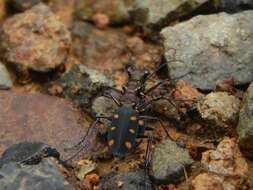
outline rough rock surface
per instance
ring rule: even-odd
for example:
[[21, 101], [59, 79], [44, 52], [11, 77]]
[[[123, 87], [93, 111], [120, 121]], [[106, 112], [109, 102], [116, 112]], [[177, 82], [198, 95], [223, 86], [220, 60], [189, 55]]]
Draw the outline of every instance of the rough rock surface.
[[0, 3], [0, 24], [1, 24], [6, 14], [6, 5], [5, 7], [6, 3], [5, 5], [5, 0], [1, 0]]
[[75, 22], [72, 30], [73, 46], [73, 53], [76, 58], [82, 63], [101, 72], [111, 77], [115, 81], [116, 85], [121, 87], [127, 77], [127, 73], [125, 67], [130, 61], [129, 54], [131, 57], [138, 69], [142, 69], [145, 67], [149, 68], [153, 66], [157, 62], [159, 62], [161, 53], [161, 49], [159, 46], [147, 43], [144, 42], [141, 38], [137, 37], [130, 37], [125, 34], [121, 31], [117, 29], [99, 30], [95, 27], [90, 24], [83, 22]]
[[175, 98], [175, 99], [182, 100], [186, 100], [182, 102], [185, 103], [183, 104], [190, 106], [197, 100], [201, 98], [203, 95], [197, 89], [193, 88], [190, 84], [185, 81], [181, 80], [178, 80], [176, 83], [175, 90], [173, 94]]
[[50, 157], [54, 157], [58, 159], [60, 156], [56, 149], [49, 146], [43, 143], [37, 142], [23, 142], [21, 143], [12, 145], [3, 153], [1, 158], [0, 159], [0, 168], [5, 164], [9, 164], [10, 162], [14, 162], [23, 164], [34, 165], [39, 163], [43, 158]]
[[70, 190], [72, 189], [68, 183], [60, 173], [57, 166], [57, 162], [52, 158], [44, 158], [39, 164], [35, 165], [22, 165], [17, 163], [13, 163], [5, 164], [0, 170], [0, 176], [1, 174], [0, 183], [0, 189], [11, 190], [40, 190], [50, 189], [51, 190]]
[[252, 157], [253, 155], [253, 149], [252, 145], [253, 141], [253, 83], [251, 83], [244, 97], [240, 112], [239, 117], [239, 122], [237, 127], [237, 131], [239, 135], [239, 142], [242, 149], [244, 149], [247, 154]]
[[75, 1], [77, 0], [48, 0], [48, 5], [53, 13], [59, 18], [59, 19], [66, 27], [71, 28], [73, 23], [74, 17]]
[[[113, 172], [104, 177], [100, 180], [100, 185], [101, 189], [106, 190], [148, 190], [152, 190], [152, 187], [151, 182], [148, 176], [143, 173], [143, 171], [128, 171], [130, 172], [119, 173]], [[146, 185], [146, 189], [145, 187]]]
[[[214, 176], [214, 178], [219, 180], [223, 186], [224, 189], [233, 190], [238, 189], [239, 187], [243, 182], [246, 178], [249, 170], [248, 165], [245, 159], [242, 155], [237, 144], [236, 143], [235, 139], [224, 138], [218, 145], [216, 150], [210, 150], [203, 153], [201, 162], [203, 166], [207, 172], [211, 172]], [[208, 183], [208, 181], [207, 181], [203, 183]]]
[[[42, 2], [43, 0], [9, 0], [7, 1], [8, 3], [9, 8], [18, 12], [21, 12], [31, 8], [33, 6]], [[44, 0], [45, 1], [47, 0]]]
[[13, 93], [15, 92], [3, 91], [5, 92], [0, 92], [0, 114], [0, 124], [1, 128], [0, 133], [1, 138], [0, 141], [0, 154], [8, 147], [13, 144], [23, 141], [31, 142], [36, 141], [44, 142], [56, 148], [61, 153], [61, 157], [63, 160], [72, 155], [74, 152], [68, 151], [64, 152], [64, 149], [74, 145], [81, 140], [86, 130], [84, 127], [88, 127], [89, 123], [85, 119], [78, 110], [75, 109], [71, 103], [63, 99], [40, 94]]
[[228, 127], [229, 125], [233, 124], [237, 121], [239, 113], [240, 105], [240, 100], [234, 96], [230, 95], [225, 92], [217, 92], [213, 93], [210, 93], [197, 103], [197, 107], [198, 111], [203, 119], [209, 122], [210, 122], [216, 126], [224, 127]]
[[252, 46], [253, 42], [253, 11], [245, 11], [232, 15], [224, 13], [206, 16], [197, 16], [186, 22], [183, 22], [174, 26], [163, 29], [161, 33], [164, 39], [165, 55], [166, 60], [168, 63], [168, 71], [171, 78], [180, 78], [187, 81], [195, 87], [202, 89], [214, 89], [216, 85], [224, 81], [232, 78], [235, 82], [236, 85], [248, 83], [253, 80], [253, 66], [252, 62], [253, 56]]
[[134, 21], [137, 25], [146, 26], [154, 26], [159, 27], [163, 26], [168, 23], [181, 17], [189, 14], [197, 8], [207, 2], [207, 0], [172, 0], [174, 1], [168, 0], [136, 0], [131, 11], [131, 14], [134, 19]]
[[113, 81], [101, 73], [84, 65], [73, 65], [67, 72], [62, 75], [62, 77], [55, 82], [54, 85], [58, 86], [63, 89], [57, 93], [55, 93], [61, 96], [71, 100], [72, 101], [77, 105], [83, 109], [88, 109], [91, 105], [91, 100], [97, 96], [97, 94], [101, 94], [106, 89], [113, 86]]
[[224, 11], [234, 13], [232, 12], [236, 12], [246, 9], [252, 9], [253, 7], [253, 1], [251, 0], [219, 0], [218, 3], [219, 8]]
[[[210, 174], [206, 173], [202, 173], [196, 177], [195, 178], [192, 182], [192, 184], [193, 190], [225, 190], [223, 184], [222, 185], [222, 180], [217, 176]], [[226, 190], [228, 190], [227, 188]]]
[[7, 89], [11, 88], [13, 84], [8, 71], [6, 67], [0, 62], [0, 89]]
[[115, 110], [117, 109], [117, 105], [113, 101], [112, 99], [105, 97], [101, 96], [99, 97], [98, 97], [93, 101], [92, 106], [92, 112], [96, 114], [112, 115]]
[[174, 142], [168, 139], [163, 141], [155, 147], [153, 152], [151, 164], [151, 175], [155, 182], [158, 183], [174, 183], [180, 181], [184, 176], [184, 169], [186, 168], [193, 163], [193, 161], [188, 152], [184, 149], [180, 147]]
[[98, 13], [100, 13], [104, 14], [108, 16], [111, 23], [121, 23], [128, 20], [130, 15], [129, 15], [128, 11], [130, 7], [131, 3], [135, 0], [101, 0], [97, 1], [89, 0], [77, 0], [75, 13], [77, 17], [78, 18], [84, 20], [93, 20], [93, 16]]
[[13, 63], [32, 69], [36, 71], [48, 71], [55, 68], [64, 62], [68, 54], [68, 50], [70, 45], [71, 39], [70, 34], [66, 27], [62, 23], [58, 21], [57, 17], [53, 14], [47, 6], [43, 4], [39, 4], [30, 9], [23, 13], [15, 15], [5, 21], [0, 35], [0, 47], [3, 52], [1, 56], [7, 61]]

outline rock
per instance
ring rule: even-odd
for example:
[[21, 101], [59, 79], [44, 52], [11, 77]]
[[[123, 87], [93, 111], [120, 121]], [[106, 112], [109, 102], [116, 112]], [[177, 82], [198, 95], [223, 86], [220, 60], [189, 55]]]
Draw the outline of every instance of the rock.
[[197, 90], [198, 89], [193, 88], [190, 84], [185, 81], [181, 80], [178, 80], [176, 83], [174, 95], [175, 99], [182, 100], [186, 100], [181, 102], [189, 107], [191, 107], [196, 100], [197, 99], [199, 99], [204, 95]]
[[134, 20], [135, 24], [143, 26], [160, 28], [164, 26], [170, 22], [178, 19], [191, 13], [200, 6], [208, 2], [207, 0], [173, 0], [175, 1], [167, 0], [136, 0], [130, 13]]
[[223, 183], [223, 188], [226, 189], [230, 190], [240, 189], [239, 187], [246, 178], [248, 175], [248, 165], [245, 159], [242, 155], [237, 144], [236, 143], [235, 139], [225, 138], [218, 145], [216, 150], [210, 150], [203, 153], [201, 162], [203, 166], [206, 171], [211, 173], [214, 174], [215, 178], [220, 180], [222, 185]]
[[127, 172], [123, 172], [119, 173], [115, 172], [112, 172], [105, 176], [100, 180], [100, 188], [104, 190], [148, 190], [152, 190], [152, 185], [150, 180], [148, 176], [146, 175], [141, 171], [131, 171]]
[[120, 88], [126, 81], [127, 77], [127, 73], [125, 67], [130, 62], [129, 54], [131, 57], [138, 69], [144, 70], [144, 67], [150, 68], [154, 67], [154, 63], [159, 62], [161, 53], [161, 47], [157, 45], [146, 43], [139, 37], [130, 37], [125, 34], [121, 31], [117, 29], [98, 30], [98, 29], [90, 24], [83, 22], [75, 22], [72, 30], [73, 46], [72, 54], [78, 59], [80, 63], [86, 65], [91, 68], [95, 69], [111, 78], [115, 81], [117, 87]]
[[94, 189], [97, 190], [95, 189], [99, 190], [99, 187], [97, 185], [99, 184], [100, 176], [96, 175], [98, 174], [93, 173], [92, 174], [88, 174], [85, 178], [85, 183], [86, 183], [90, 186], [94, 188], [92, 189]]
[[6, 65], [3, 65], [0, 61], [0, 89], [7, 89], [11, 88], [13, 84], [7, 69], [5, 66]]
[[116, 24], [124, 22], [128, 20], [130, 15], [128, 13], [130, 6], [134, 0], [102, 0], [98, 1], [88, 0], [77, 0], [76, 4], [75, 15], [80, 19], [85, 20], [89, 20], [91, 21], [93, 16], [98, 13], [101, 13], [106, 15], [109, 17], [110, 23]]
[[1, 0], [0, 3], [0, 26], [1, 24], [4, 19], [6, 15], [6, 4], [5, 0]]
[[70, 34], [66, 27], [62, 23], [58, 21], [57, 17], [52, 13], [46, 5], [42, 4], [38, 4], [31, 9], [23, 13], [15, 15], [9, 18], [4, 22], [0, 36], [0, 47], [3, 52], [2, 54], [2, 58], [9, 62], [38, 71], [45, 72], [53, 69], [63, 63], [68, 55], [68, 51], [70, 46], [71, 40]]
[[218, 6], [221, 10], [232, 13], [240, 11], [246, 9], [252, 9], [253, 7], [253, 1], [251, 0], [220, 0], [215, 3], [219, 4], [215, 6]]
[[177, 121], [181, 120], [180, 119], [179, 111], [176, 106], [178, 105], [172, 100], [174, 99], [171, 99], [172, 103], [171, 103], [166, 100], [159, 100], [153, 103], [152, 106], [152, 110], [170, 119]]
[[252, 157], [253, 155], [253, 149], [252, 145], [253, 141], [253, 99], [253, 83], [251, 83], [244, 97], [241, 108], [239, 116], [239, 122], [237, 128], [237, 132], [239, 136], [239, 142], [241, 147], [248, 156]]
[[193, 190], [214, 190], [212, 189], [219, 190], [224, 190], [224, 188], [222, 182], [220, 178], [214, 175], [206, 173], [202, 173], [196, 177], [195, 178], [192, 182]]
[[102, 93], [108, 88], [113, 86], [113, 81], [101, 73], [84, 65], [74, 65], [58, 80], [53, 84], [55, 85], [59, 85], [62, 87], [62, 91], [60, 91], [59, 95], [66, 98], [71, 100], [72, 101], [77, 105], [83, 109], [87, 110], [91, 105], [91, 103], [92, 99], [96, 97], [97, 95]]
[[178, 78], [187, 81], [195, 87], [205, 90], [214, 89], [216, 85], [226, 80], [233, 78], [236, 85], [248, 83], [253, 80], [253, 75], [251, 74], [253, 70], [253, 64], [251, 64], [253, 57], [252, 45], [253, 43], [253, 11], [245, 11], [233, 15], [222, 13], [213, 15], [197, 16], [185, 22], [183, 22], [172, 27], [168, 27], [162, 30], [161, 34], [164, 38], [165, 58], [167, 62], [169, 75], [173, 79]]
[[101, 29], [105, 29], [108, 25], [109, 23], [109, 19], [107, 15], [99, 13], [98, 13], [94, 15], [92, 19], [95, 24], [97, 28]]
[[[113, 115], [114, 111], [116, 111], [117, 107], [117, 106], [113, 100], [109, 98], [101, 96], [100, 96], [96, 98], [95, 99], [92, 104], [92, 111], [94, 114], [95, 115], [103, 114], [106, 115]], [[108, 120], [105, 120], [101, 119], [101, 121], [106, 122], [108, 122]]]
[[186, 149], [184, 149], [180, 147], [174, 142], [168, 139], [164, 140], [154, 148], [151, 164], [151, 175], [154, 180], [155, 183], [164, 183], [166, 184], [171, 183], [175, 183], [179, 181], [185, 176], [184, 173], [184, 169], [191, 165], [193, 161]]
[[8, 164], [11, 162], [21, 163], [24, 164], [33, 165], [37, 164], [44, 158], [48, 157], [52, 157], [59, 158], [60, 156], [56, 149], [52, 148], [49, 146], [43, 143], [37, 142], [23, 142], [21, 143], [12, 145], [3, 153], [1, 158], [0, 159], [0, 169], [4, 164]]
[[227, 94], [229, 93], [223, 92], [216, 92], [214, 93], [210, 93], [197, 103], [197, 109], [202, 118], [207, 121], [216, 126], [223, 127], [228, 127], [236, 123], [238, 118], [240, 107], [240, 100], [234, 96]]
[[57, 189], [66, 190], [71, 190], [72, 188], [60, 173], [58, 169], [57, 162], [52, 158], [44, 158], [39, 164], [35, 165], [21, 165], [17, 163], [10, 163], [3, 166], [0, 170], [0, 174], [1, 176], [0, 181], [0, 185], [1, 189], [12, 190], [32, 190], [34, 189], [39, 190], [52, 189], [59, 190]]
[[71, 28], [73, 24], [74, 17], [75, 3], [76, 0], [49, 0], [48, 5], [53, 13], [57, 16], [62, 23], [69, 28]]
[[98, 165], [94, 162], [90, 160], [82, 160], [78, 162], [78, 164], [79, 168], [80, 168], [78, 172], [76, 172], [76, 177], [81, 181], [90, 173], [96, 170], [97, 166]]
[[41, 0], [8, 0], [8, 5], [10, 9], [15, 11], [18, 12], [22, 12], [28, 9], [29, 9], [35, 5], [40, 3], [43, 1]]
[[0, 141], [0, 154], [8, 147], [12, 144], [25, 141], [32, 142], [37, 141], [46, 143], [56, 148], [61, 154], [61, 159], [65, 160], [65, 159], [73, 155], [73, 151], [64, 151], [64, 149], [74, 145], [81, 140], [85, 133], [89, 123], [83, 115], [69, 102], [63, 99], [37, 93], [33, 94], [17, 93], [9, 91], [0, 92], [0, 107], [5, 109], [0, 109], [0, 124], [1, 128], [0, 133], [1, 138]]

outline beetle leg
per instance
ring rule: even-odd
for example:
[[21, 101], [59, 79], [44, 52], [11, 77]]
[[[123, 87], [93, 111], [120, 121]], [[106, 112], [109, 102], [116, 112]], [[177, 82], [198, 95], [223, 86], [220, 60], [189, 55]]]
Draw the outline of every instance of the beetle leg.
[[164, 80], [158, 81], [158, 82], [144, 92], [145, 96], [146, 95], [154, 90], [166, 82], [170, 81], [168, 80], [170, 79], [166, 79]]
[[151, 131], [155, 129], [151, 127], [150, 127], [145, 127], [146, 132], [147, 131]]
[[76, 145], [74, 146], [80, 145], [82, 142], [82, 145], [76, 153], [69, 158], [64, 161], [64, 163], [68, 164], [68, 162], [72, 160], [74, 158], [82, 151], [88, 147], [91, 143], [91, 142], [88, 138], [90, 134], [91, 136], [94, 132], [96, 127], [99, 120], [99, 118], [97, 118], [93, 124], [88, 128], [87, 132], [80, 142]]
[[148, 136], [148, 141], [146, 151], [144, 165], [143, 163], [144, 168], [148, 168], [149, 165], [151, 161], [152, 153], [152, 144], [154, 140], [154, 137], [152, 136]]
[[146, 150], [145, 159], [143, 164], [144, 174], [144, 188], [145, 190], [150, 188], [146, 187], [149, 185], [146, 181], [147, 181], [147, 177], [149, 177], [149, 166], [151, 161], [152, 155], [152, 144], [154, 140], [154, 137], [153, 136], [149, 136], [148, 139], [147, 147]]
[[148, 138], [148, 136], [144, 135], [139, 135], [135, 138]]
[[[159, 100], [166, 100], [173, 106], [178, 110], [178, 106], [169, 98], [163, 96], [159, 96], [159, 97], [154, 98], [150, 100], [149, 101], [142, 104], [138, 106], [137, 110], [141, 110], [139, 111], [142, 112], [146, 111], [146, 110], [150, 104], [151, 105], [154, 101], [155, 102]], [[171, 94], [173, 92], [172, 90]]]
[[150, 120], [153, 120], [158, 121], [164, 130], [168, 138], [169, 137], [171, 139], [172, 139], [165, 125], [164, 125], [162, 120], [156, 117], [148, 116], [139, 116], [138, 118]]
[[[87, 136], [87, 134], [89, 131], [92, 125], [88, 128], [88, 130], [86, 134], [78, 143], [73, 146], [69, 148], [65, 148], [65, 150], [67, 150], [72, 149], [77, 147], [84, 141]], [[112, 117], [108, 116], [99, 115], [99, 113], [96, 117], [96, 120], [98, 120], [97, 123], [99, 120], [100, 119], [106, 119], [110, 121], [111, 121]]]

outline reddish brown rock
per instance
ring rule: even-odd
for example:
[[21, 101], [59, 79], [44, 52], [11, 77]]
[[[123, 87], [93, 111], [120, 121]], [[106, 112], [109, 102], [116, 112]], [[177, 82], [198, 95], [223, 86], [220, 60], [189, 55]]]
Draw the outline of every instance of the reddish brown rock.
[[90, 123], [81, 115], [79, 111], [74, 108], [71, 103], [63, 99], [41, 94], [32, 94], [8, 92], [0, 92], [0, 134], [1, 138], [0, 141], [0, 155], [9, 145], [23, 141], [40, 141], [55, 147], [61, 154], [61, 158], [65, 159], [65, 158], [70, 156], [73, 152], [63, 152], [64, 148], [72, 146], [78, 142], [79, 142], [83, 135], [85, 134], [86, 128]]
[[[221, 141], [216, 150], [207, 151], [203, 153], [201, 162], [204, 167], [206, 171], [212, 173], [212, 175], [208, 181], [204, 180], [202, 182], [203, 176], [200, 176], [195, 179], [195, 183], [193, 180], [193, 184], [203, 183], [207, 186], [211, 179], [212, 183], [211, 184], [215, 183], [219, 180], [225, 190], [234, 190], [238, 189], [244, 185], [243, 183], [247, 177], [249, 171], [247, 162], [242, 155], [236, 142], [235, 139], [226, 138], [222, 141]], [[202, 188], [196, 188], [196, 190], [200, 190]], [[205, 173], [201, 175], [206, 175]]]
[[199, 175], [192, 181], [192, 185], [194, 190], [224, 190], [222, 183], [219, 178], [220, 177], [215, 176], [211, 174], [205, 173]]
[[95, 23], [96, 27], [100, 29], [104, 29], [108, 26], [109, 22], [110, 21], [108, 16], [104, 14], [99, 13], [95, 14], [92, 18], [93, 22]]
[[178, 80], [176, 83], [176, 88], [174, 94], [175, 99], [184, 100], [190, 100], [188, 101], [184, 101], [185, 104], [189, 106], [191, 106], [193, 102], [194, 101], [190, 101], [198, 98], [203, 95], [195, 88], [193, 88], [190, 84], [183, 80]]
[[222, 141], [221, 141], [216, 150], [211, 150], [203, 153], [201, 162], [208, 171], [220, 174], [226, 176], [241, 176], [241, 177], [245, 176], [248, 170], [248, 166], [246, 161], [242, 155], [236, 142], [235, 139], [226, 138]]
[[4, 18], [6, 13], [5, 0], [1, 0], [0, 3], [0, 24], [1, 24]]
[[74, 20], [73, 16], [75, 0], [50, 0], [48, 4], [48, 5], [54, 14], [57, 15], [57, 16], [61, 22], [65, 24], [66, 26], [70, 28], [72, 26], [73, 18]]
[[0, 35], [0, 40], [1, 42], [0, 47], [3, 52], [3, 56], [6, 61], [24, 66], [34, 70], [43, 72], [48, 71], [55, 68], [64, 62], [68, 54], [68, 50], [70, 45], [71, 39], [70, 34], [66, 27], [62, 24], [46, 5], [42, 4], [39, 4], [23, 13], [14, 15], [5, 21], [3, 25], [2, 31]]

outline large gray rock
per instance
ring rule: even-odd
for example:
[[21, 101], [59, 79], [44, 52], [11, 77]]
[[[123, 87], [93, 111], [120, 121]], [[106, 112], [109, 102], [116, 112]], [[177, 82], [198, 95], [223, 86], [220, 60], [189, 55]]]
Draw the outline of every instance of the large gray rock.
[[5, 151], [0, 159], [0, 168], [5, 164], [9, 164], [10, 162], [14, 162], [18, 163], [31, 165], [38, 164], [43, 158], [50, 157], [54, 157], [58, 159], [60, 155], [55, 148], [50, 147], [50, 146], [40, 142], [23, 142], [21, 143], [12, 145]]
[[57, 161], [59, 154], [56, 149], [52, 148], [44, 143], [36, 142], [25, 142], [17, 144], [11, 146], [5, 151], [0, 159], [0, 190], [42, 190], [46, 189], [55, 190], [71, 190], [70, 186], [68, 183], [60, 173]]
[[0, 89], [7, 89], [11, 88], [13, 84], [7, 69], [5, 66], [6, 65], [3, 65], [0, 61]]
[[57, 80], [54, 84], [55, 85], [59, 85], [63, 89], [55, 94], [71, 100], [77, 105], [83, 109], [88, 109], [91, 105], [91, 100], [97, 96], [99, 94], [103, 93], [104, 90], [108, 88], [113, 86], [114, 84], [112, 80], [102, 73], [96, 70], [80, 64], [81, 65], [76, 65], [72, 66], [69, 70], [62, 75], [62, 77]]
[[141, 171], [130, 171], [128, 172], [112, 172], [105, 176], [100, 180], [100, 185], [101, 189], [106, 190], [152, 190], [152, 185], [148, 175]]
[[253, 80], [253, 66], [252, 62], [253, 58], [253, 11], [245, 11], [232, 15], [223, 13], [205, 16], [197, 16], [186, 22], [181, 23], [173, 27], [168, 27], [162, 30], [161, 34], [164, 38], [165, 56], [166, 60], [168, 63], [168, 72], [172, 79], [180, 78], [189, 82], [195, 87], [202, 89], [213, 89], [218, 84], [226, 80], [233, 78], [236, 84], [244, 84]]
[[156, 146], [153, 152], [153, 154], [151, 164], [151, 175], [155, 182], [158, 183], [174, 183], [180, 181], [185, 175], [184, 176], [184, 171], [187, 167], [193, 163], [193, 161], [186, 149], [184, 149], [180, 147], [174, 142], [169, 139], [166, 139]]
[[56, 163], [55, 159], [51, 158], [46, 158], [41, 161], [38, 165], [23, 165], [16, 163], [12, 162], [3, 166], [0, 170], [0, 190], [43, 190], [47, 189], [54, 190], [70, 190], [72, 189], [66, 181], [63, 176], [61, 176]]
[[237, 129], [237, 131], [239, 135], [239, 142], [242, 149], [247, 150], [245, 151], [248, 155], [253, 157], [253, 145], [252, 147], [253, 141], [253, 84], [252, 82], [248, 89], [243, 100], [243, 101], [239, 116], [239, 121]]
[[209, 0], [136, 0], [131, 11], [131, 14], [134, 19], [135, 24], [137, 24], [143, 26], [158, 26], [160, 27], [171, 21], [172, 21], [181, 17], [187, 15], [193, 11], [200, 6], [207, 2]]

